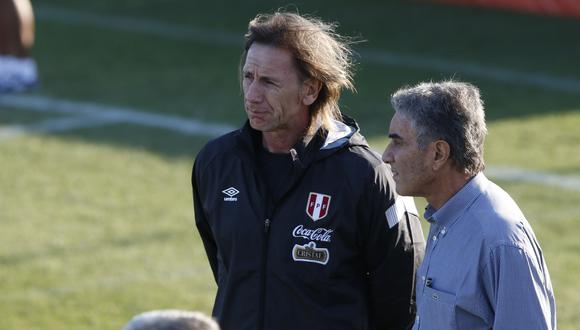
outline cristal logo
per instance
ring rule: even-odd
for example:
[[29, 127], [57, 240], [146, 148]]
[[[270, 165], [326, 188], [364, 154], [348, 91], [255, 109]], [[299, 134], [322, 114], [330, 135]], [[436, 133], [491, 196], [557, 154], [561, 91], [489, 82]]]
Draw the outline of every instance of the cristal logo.
[[302, 238], [307, 239], [312, 241], [329, 242], [331, 241], [331, 235], [334, 230], [324, 228], [308, 229], [303, 227], [303, 225], [299, 225], [294, 228], [293, 232], [293, 236]]
[[237, 197], [235, 197], [239, 192], [236, 188], [232, 187], [230, 187], [226, 189], [221, 192], [228, 196], [229, 197], [224, 197], [224, 201], [233, 202], [233, 201], [237, 201]]
[[310, 242], [302, 246], [297, 244], [293, 246], [292, 255], [294, 261], [306, 262], [315, 263], [326, 265], [329, 260], [329, 250], [325, 248], [317, 248], [315, 242]]

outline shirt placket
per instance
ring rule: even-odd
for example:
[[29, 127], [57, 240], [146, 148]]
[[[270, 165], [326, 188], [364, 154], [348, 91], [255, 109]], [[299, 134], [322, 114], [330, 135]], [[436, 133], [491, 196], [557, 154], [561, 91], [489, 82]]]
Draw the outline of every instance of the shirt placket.
[[[445, 226], [441, 227], [433, 222], [431, 225], [431, 229], [428, 236], [427, 248], [427, 252], [425, 255], [426, 259], [424, 260], [422, 265], [423, 269], [421, 273], [420, 284], [421, 291], [420, 294], [422, 298], [424, 295], [425, 287], [431, 286], [432, 281], [429, 275], [430, 269], [430, 264], [434, 251], [438, 244], [441, 238], [446, 234], [447, 230]], [[415, 322], [419, 325], [418, 327], [420, 330], [420, 313], [417, 313]]]

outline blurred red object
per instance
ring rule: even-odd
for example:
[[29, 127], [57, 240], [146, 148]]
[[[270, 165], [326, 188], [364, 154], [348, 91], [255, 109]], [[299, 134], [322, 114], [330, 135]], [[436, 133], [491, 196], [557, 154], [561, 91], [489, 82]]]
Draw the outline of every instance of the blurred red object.
[[580, 18], [580, 0], [431, 0], [435, 2], [450, 4], [469, 5], [505, 9], [523, 12], [571, 17]]

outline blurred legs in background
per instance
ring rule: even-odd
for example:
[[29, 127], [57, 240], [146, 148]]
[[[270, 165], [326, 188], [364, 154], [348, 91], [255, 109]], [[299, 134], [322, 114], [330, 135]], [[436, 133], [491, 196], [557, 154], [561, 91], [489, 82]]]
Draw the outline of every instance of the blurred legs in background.
[[36, 85], [38, 77], [36, 63], [30, 56], [30, 51], [34, 42], [34, 18], [31, 4], [29, 0], [0, 0], [0, 93], [25, 91]]

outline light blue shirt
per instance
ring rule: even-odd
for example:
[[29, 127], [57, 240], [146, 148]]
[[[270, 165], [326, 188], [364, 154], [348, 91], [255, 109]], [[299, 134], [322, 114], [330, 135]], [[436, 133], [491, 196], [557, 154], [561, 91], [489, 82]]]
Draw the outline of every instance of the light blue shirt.
[[556, 329], [556, 307], [549, 273], [539, 244], [529, 224], [517, 205], [507, 193], [485, 177], [483, 173], [479, 173], [437, 211], [429, 205], [424, 216], [431, 223], [425, 257], [417, 273], [417, 315], [413, 330], [480, 329], [510, 330], [525, 329]]

